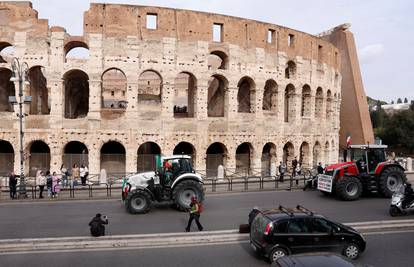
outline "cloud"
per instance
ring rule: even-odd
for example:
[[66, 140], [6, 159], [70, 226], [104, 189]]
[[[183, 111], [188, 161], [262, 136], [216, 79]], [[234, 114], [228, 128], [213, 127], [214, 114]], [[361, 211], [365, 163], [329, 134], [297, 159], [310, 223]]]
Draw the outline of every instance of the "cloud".
[[366, 64], [374, 62], [384, 54], [384, 46], [381, 44], [370, 44], [372, 45], [368, 45], [359, 50], [359, 57], [360, 61], [362, 64]]

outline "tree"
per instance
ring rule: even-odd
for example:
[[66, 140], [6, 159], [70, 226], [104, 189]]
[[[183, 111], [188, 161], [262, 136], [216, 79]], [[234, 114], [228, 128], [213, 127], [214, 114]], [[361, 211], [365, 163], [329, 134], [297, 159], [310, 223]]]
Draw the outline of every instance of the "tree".
[[383, 139], [384, 143], [392, 147], [407, 149], [412, 153], [414, 152], [414, 109], [409, 109], [393, 114], [386, 122], [382, 131], [376, 131], [381, 139]]
[[401, 104], [402, 102], [401, 98], [398, 98], [397, 100], [397, 104]]
[[404, 103], [408, 103], [408, 99], [406, 98], [404, 98]]

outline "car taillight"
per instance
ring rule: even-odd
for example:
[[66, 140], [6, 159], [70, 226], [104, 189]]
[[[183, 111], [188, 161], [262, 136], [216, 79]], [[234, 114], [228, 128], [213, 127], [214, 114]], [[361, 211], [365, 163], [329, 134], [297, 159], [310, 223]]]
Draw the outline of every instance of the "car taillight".
[[264, 235], [269, 235], [269, 234], [271, 230], [273, 225], [271, 224], [273, 223], [268, 223], [266, 226], [264, 233]]

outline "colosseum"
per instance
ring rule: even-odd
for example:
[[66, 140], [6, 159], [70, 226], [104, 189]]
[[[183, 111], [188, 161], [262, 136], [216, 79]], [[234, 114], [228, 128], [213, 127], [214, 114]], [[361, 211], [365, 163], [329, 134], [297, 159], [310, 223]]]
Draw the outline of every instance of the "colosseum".
[[91, 4], [89, 10], [84, 13], [84, 35], [71, 37], [62, 26], [49, 26], [47, 19], [39, 19], [30, 2], [0, 2], [0, 172], [3, 175], [13, 169], [17, 172], [20, 168], [20, 155], [18, 105], [10, 104], [8, 96], [19, 96], [19, 83], [11, 79], [14, 73], [10, 65], [14, 57], [27, 64], [27, 82], [23, 86], [23, 95], [32, 97], [31, 103], [24, 106], [24, 166], [26, 175], [33, 176], [37, 169], [59, 170], [61, 165], [87, 164], [91, 174], [98, 174], [102, 168], [114, 175], [153, 169], [154, 155], [191, 154], [196, 169], [214, 177], [220, 164], [230, 173], [252, 170], [268, 173], [283, 160], [289, 164], [295, 156], [308, 169], [321, 161], [326, 164], [338, 161], [342, 72], [341, 67], [343, 52], [330, 39], [337, 32], [347, 32], [346, 27], [338, 27], [324, 34], [317, 36], [277, 25], [223, 15], [168, 8], [111, 4]]

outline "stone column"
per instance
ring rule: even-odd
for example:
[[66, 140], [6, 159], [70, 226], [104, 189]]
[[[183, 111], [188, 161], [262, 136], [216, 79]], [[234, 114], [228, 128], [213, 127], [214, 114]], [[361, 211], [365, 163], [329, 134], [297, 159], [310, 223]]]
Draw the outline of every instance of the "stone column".
[[[89, 82], [89, 106], [88, 119], [93, 121], [98, 122], [101, 120], [101, 111], [102, 93], [101, 86], [102, 82], [100, 78], [96, 77], [90, 77]], [[97, 125], [91, 124], [91, 126], [94, 125], [93, 127], [99, 128], [100, 127], [99, 122]]]
[[136, 173], [137, 171], [137, 151], [133, 148], [128, 148], [127, 146], [126, 151], [126, 173]]

